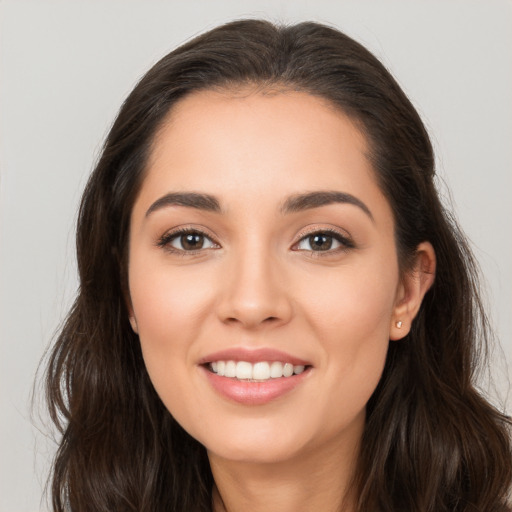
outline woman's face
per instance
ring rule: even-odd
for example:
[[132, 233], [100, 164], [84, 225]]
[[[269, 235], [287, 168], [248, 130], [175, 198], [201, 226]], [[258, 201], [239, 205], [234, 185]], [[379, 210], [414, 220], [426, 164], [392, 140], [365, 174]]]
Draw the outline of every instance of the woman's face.
[[368, 158], [365, 138], [345, 115], [320, 99], [304, 93], [224, 93], [208, 91], [191, 94], [178, 104], [157, 136], [144, 181], [131, 216], [129, 256], [129, 283], [132, 327], [138, 332], [147, 369], [160, 398], [178, 422], [213, 454], [230, 460], [263, 462], [284, 460], [358, 443], [362, 432], [366, 405], [381, 376], [390, 337], [396, 338], [396, 307], [404, 294], [399, 278], [392, 211], [375, 180]]

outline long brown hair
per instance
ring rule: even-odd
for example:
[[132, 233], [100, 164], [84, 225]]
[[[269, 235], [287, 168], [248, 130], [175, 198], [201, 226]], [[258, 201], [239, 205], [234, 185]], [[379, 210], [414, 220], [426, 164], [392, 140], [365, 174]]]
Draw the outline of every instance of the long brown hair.
[[408, 99], [384, 66], [362, 46], [337, 30], [312, 22], [280, 27], [266, 21], [246, 20], [229, 23], [201, 35], [164, 57], [145, 75], [125, 101], [104, 144], [102, 154], [84, 192], [78, 218], [77, 247], [80, 290], [48, 360], [46, 390], [50, 413], [63, 436], [53, 465], [52, 496], [54, 511], [210, 511], [213, 480], [204, 448], [180, 427], [163, 405], [152, 386], [143, 363], [139, 341], [131, 329], [126, 306], [127, 241], [130, 213], [142, 180], [155, 133], [176, 102], [195, 90], [253, 85], [257, 87], [277, 86], [303, 91], [327, 99], [355, 121], [368, 139], [376, 177], [394, 212], [397, 251], [401, 268], [405, 272], [419, 242], [431, 241], [437, 256], [437, 275], [406, 340], [391, 342], [382, 379], [367, 406], [367, 420], [355, 482], [359, 512], [437, 512], [504, 511], [512, 479], [509, 419], [487, 402], [475, 388], [475, 372], [484, 362], [483, 353], [491, 335], [479, 297], [476, 267], [461, 231], [443, 207], [436, 192], [433, 150], [424, 125]]

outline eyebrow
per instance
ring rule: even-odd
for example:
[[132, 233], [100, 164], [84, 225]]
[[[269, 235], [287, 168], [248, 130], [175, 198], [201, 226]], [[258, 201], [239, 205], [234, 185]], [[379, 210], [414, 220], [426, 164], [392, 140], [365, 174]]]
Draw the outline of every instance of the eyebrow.
[[291, 196], [285, 201], [281, 209], [282, 214], [293, 213], [328, 205], [337, 203], [354, 205], [361, 209], [373, 222], [374, 218], [366, 204], [356, 197], [348, 193], [336, 191], [315, 191]]
[[175, 193], [169, 193], [160, 198], [153, 203], [146, 212], [145, 216], [147, 217], [152, 213], [162, 208], [170, 206], [183, 206], [211, 212], [221, 213], [221, 208], [218, 199], [213, 196], [206, 194], [192, 192], [182, 193], [177, 192]]
[[[374, 222], [373, 216], [366, 204], [356, 197], [348, 193], [336, 191], [316, 191], [289, 196], [280, 209], [282, 214], [294, 213], [333, 204], [350, 204], [358, 207]], [[192, 192], [180, 193], [182, 192], [173, 192], [165, 195], [155, 201], [146, 212], [145, 216], [147, 217], [152, 213], [160, 209], [170, 206], [182, 206], [217, 213], [222, 213], [222, 211], [219, 200], [214, 196], [207, 194]]]

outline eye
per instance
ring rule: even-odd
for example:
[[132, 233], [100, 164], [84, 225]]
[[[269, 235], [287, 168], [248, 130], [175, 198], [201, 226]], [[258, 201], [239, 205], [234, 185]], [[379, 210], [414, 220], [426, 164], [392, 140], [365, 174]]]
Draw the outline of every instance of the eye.
[[342, 250], [355, 247], [354, 246], [353, 242], [339, 233], [328, 230], [323, 231], [317, 231], [309, 234], [301, 239], [296, 245], [296, 250], [320, 252], [335, 252], [338, 250]]
[[219, 246], [210, 238], [205, 234], [199, 231], [187, 229], [168, 233], [161, 237], [158, 242], [158, 246], [167, 248], [172, 251], [181, 252], [191, 252], [214, 248]]

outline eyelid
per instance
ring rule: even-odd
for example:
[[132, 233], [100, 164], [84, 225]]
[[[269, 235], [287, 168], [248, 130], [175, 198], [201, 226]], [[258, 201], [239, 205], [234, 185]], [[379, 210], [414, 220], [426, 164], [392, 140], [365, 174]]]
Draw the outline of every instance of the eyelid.
[[[186, 226], [180, 226], [167, 231], [156, 240], [156, 245], [172, 253], [183, 256], [187, 256], [198, 254], [207, 250], [216, 249], [221, 247], [213, 235], [210, 234], [209, 231], [202, 227], [198, 227], [191, 225]], [[202, 248], [195, 250], [184, 250], [173, 247], [170, 244], [171, 241], [183, 234], [200, 234], [209, 240], [216, 247]]]
[[[292, 246], [292, 250], [304, 252], [307, 252], [316, 257], [328, 256], [355, 248], [356, 246], [351, 236], [343, 230], [332, 227], [310, 226], [301, 230]], [[156, 240], [156, 245], [172, 253], [182, 256], [198, 254], [208, 250], [221, 248], [220, 244], [207, 228], [190, 225], [172, 228], [167, 231]], [[294, 249], [299, 243], [309, 236], [322, 233], [331, 236], [339, 242], [342, 246], [337, 248], [323, 251], [316, 251], [304, 249]], [[216, 247], [202, 248], [195, 250], [182, 250], [171, 246], [170, 242], [182, 234], [188, 234], [191, 233], [200, 234], [209, 240]]]
[[315, 234], [324, 234], [334, 237], [342, 246], [331, 250], [321, 251], [316, 251], [304, 249], [295, 249], [293, 250], [312, 253], [316, 257], [328, 256], [355, 248], [356, 246], [351, 236], [347, 233], [340, 229], [337, 229], [333, 227], [327, 227], [316, 226], [302, 229], [297, 236], [297, 239], [292, 246], [292, 250], [295, 247], [306, 238]]

